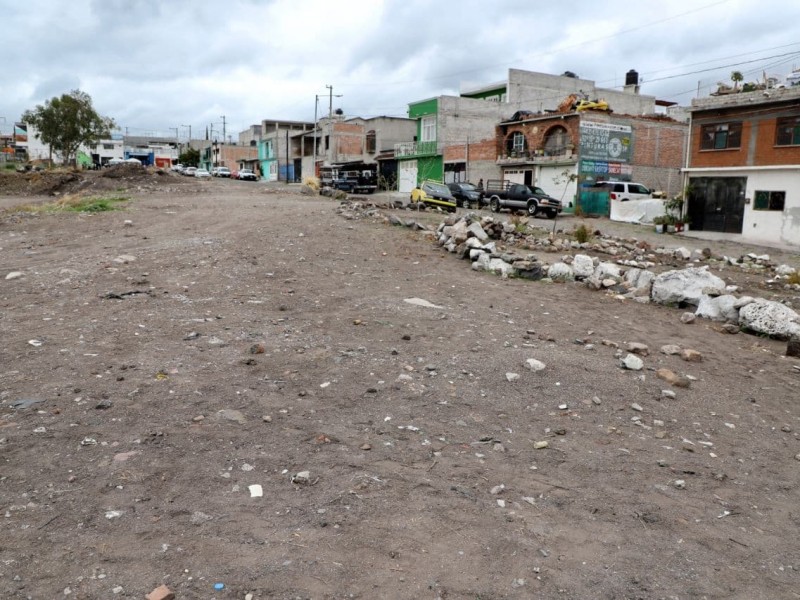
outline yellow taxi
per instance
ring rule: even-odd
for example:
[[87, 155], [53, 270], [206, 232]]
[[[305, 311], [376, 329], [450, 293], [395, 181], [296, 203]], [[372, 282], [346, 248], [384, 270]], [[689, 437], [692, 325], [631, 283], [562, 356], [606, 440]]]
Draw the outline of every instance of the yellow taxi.
[[428, 206], [441, 208], [450, 212], [455, 212], [457, 204], [455, 199], [447, 185], [434, 181], [426, 180], [411, 191], [410, 202], [413, 204], [421, 203]]

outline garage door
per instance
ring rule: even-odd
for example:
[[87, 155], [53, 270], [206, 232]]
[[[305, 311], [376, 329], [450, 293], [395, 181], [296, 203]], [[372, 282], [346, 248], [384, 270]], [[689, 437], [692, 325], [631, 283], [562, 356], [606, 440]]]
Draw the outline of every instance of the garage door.
[[416, 160], [412, 160], [408, 161], [400, 161], [398, 164], [399, 186], [398, 188], [399, 192], [408, 193], [417, 185], [418, 167]]

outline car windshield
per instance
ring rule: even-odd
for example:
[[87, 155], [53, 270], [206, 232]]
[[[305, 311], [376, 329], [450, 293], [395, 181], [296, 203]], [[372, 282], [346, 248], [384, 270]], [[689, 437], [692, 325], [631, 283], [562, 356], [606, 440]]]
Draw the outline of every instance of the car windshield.
[[460, 188], [464, 191], [474, 191], [477, 189], [476, 188], [473, 184], [469, 183], [462, 183], [458, 185], [460, 186]]
[[425, 188], [429, 191], [433, 192], [433, 193], [449, 195], [450, 191], [448, 187], [442, 184], [429, 182], [425, 184]]
[[541, 188], [537, 187], [533, 187], [532, 189], [535, 194], [542, 195], [546, 196], [547, 195]]

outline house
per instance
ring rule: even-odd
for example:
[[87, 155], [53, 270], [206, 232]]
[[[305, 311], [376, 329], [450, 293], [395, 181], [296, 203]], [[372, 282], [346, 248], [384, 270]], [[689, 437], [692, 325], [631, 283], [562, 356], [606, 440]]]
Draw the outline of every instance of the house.
[[319, 169], [323, 167], [359, 164], [376, 165], [379, 157], [383, 160], [381, 172], [385, 179], [390, 182], [389, 186], [392, 190], [391, 179], [396, 180], [396, 173], [391, 173], [395, 149], [398, 144], [412, 142], [417, 131], [417, 121], [412, 118], [381, 116], [367, 118], [359, 117], [346, 117], [342, 114], [335, 114], [319, 120], [316, 128], [303, 134], [303, 172], [319, 175]]
[[609, 215], [608, 193], [602, 197], [589, 191], [597, 181], [634, 181], [673, 196], [682, 190], [681, 168], [685, 154], [687, 125], [663, 115], [652, 114], [643, 116], [624, 115], [601, 110], [570, 110], [564, 113], [531, 114], [526, 112], [515, 114], [511, 120], [500, 123], [497, 128], [497, 145], [500, 150], [497, 161], [503, 179], [541, 187], [552, 196], [561, 199], [567, 213], [580, 204], [585, 213]]
[[178, 157], [178, 143], [176, 139], [171, 137], [147, 136], [131, 136], [127, 135], [123, 137], [123, 153], [125, 159], [134, 158], [140, 161], [143, 165], [148, 166], [168, 167], [176, 162]]
[[693, 100], [691, 107], [690, 150], [685, 171], [687, 179], [687, 210], [692, 229], [740, 234], [747, 241], [775, 241], [800, 246], [800, 87], [787, 87], [724, 95]]
[[257, 147], [253, 146], [240, 146], [236, 144], [224, 143], [217, 140], [205, 141], [204, 146], [200, 148], [200, 154], [199, 167], [211, 171], [214, 167], [223, 166], [227, 167], [232, 171], [242, 168], [253, 168], [256, 164], [258, 153]]
[[313, 129], [314, 124], [310, 122], [281, 120], [263, 120], [260, 129], [260, 138], [257, 143], [258, 147], [258, 160], [263, 178], [268, 181], [283, 181], [287, 182], [300, 181], [303, 173], [302, 162], [305, 139], [302, 134]]
[[[459, 96], [443, 96], [409, 104], [409, 116], [418, 120], [418, 134], [415, 143], [396, 148], [401, 176], [401, 191], [409, 191], [423, 179], [430, 178], [446, 182], [506, 178], [534, 184], [538, 179], [559, 180], [553, 185], [543, 186], [550, 194], [563, 193], [573, 196], [577, 188], [580, 118], [571, 120], [568, 126], [556, 127], [555, 120], [566, 118], [566, 113], [574, 113], [572, 106], [582, 100], [601, 100], [617, 114], [657, 116], [660, 107], [665, 109], [672, 104], [639, 93], [638, 74], [631, 69], [626, 76], [626, 83], [622, 90], [597, 87], [593, 81], [579, 78], [572, 73], [553, 75], [510, 68], [506, 81], [472, 88], [462, 88]], [[674, 164], [675, 176], [681, 165], [680, 159]], [[602, 131], [610, 131], [613, 127], [603, 124]], [[547, 148], [541, 146], [548, 131]], [[607, 122], [606, 116], [599, 116], [599, 122]], [[533, 123], [538, 118], [543, 120], [542, 124]], [[569, 110], [564, 110], [565, 100]]]

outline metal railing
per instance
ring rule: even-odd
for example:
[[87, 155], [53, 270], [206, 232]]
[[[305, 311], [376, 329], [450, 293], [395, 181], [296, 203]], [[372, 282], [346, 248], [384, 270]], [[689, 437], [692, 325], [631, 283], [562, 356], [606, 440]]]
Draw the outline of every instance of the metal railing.
[[432, 155], [439, 154], [437, 141], [426, 141], [424, 142], [404, 142], [395, 144], [395, 157], [399, 158], [404, 157], [410, 157]]

